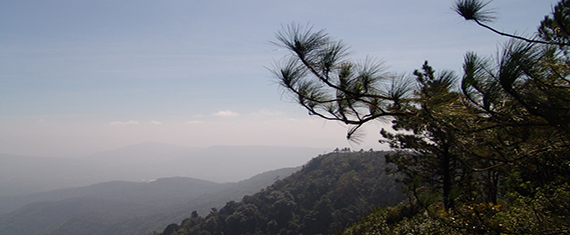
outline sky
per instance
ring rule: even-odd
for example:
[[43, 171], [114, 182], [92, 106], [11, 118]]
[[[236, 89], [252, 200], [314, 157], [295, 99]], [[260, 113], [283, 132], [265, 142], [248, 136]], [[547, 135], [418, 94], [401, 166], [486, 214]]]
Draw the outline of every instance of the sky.
[[[464, 53], [474, 51], [484, 56], [493, 56], [506, 39], [463, 19], [451, 10], [452, 0], [365, 1], [313, 0], [270, 1], [264, 0], [223, 1], [219, 0], [48, 0], [0, 1], [0, 153], [53, 157], [77, 157], [144, 142], [159, 142], [191, 147], [205, 147], [217, 145], [247, 145], [302, 146], [324, 148], [387, 149], [378, 143], [380, 128], [389, 126], [387, 122], [375, 122], [366, 127], [367, 134], [360, 145], [346, 141], [346, 125], [310, 116], [279, 87], [268, 68], [289, 53], [269, 43], [275, 40], [275, 33], [290, 23], [313, 25], [314, 30], [324, 29], [334, 38], [351, 45], [351, 57], [358, 61], [370, 57], [384, 61], [389, 71], [409, 75], [427, 59], [436, 70], [448, 69], [460, 72]], [[551, 0], [495, 0], [488, 5], [496, 11], [498, 19], [490, 25], [502, 31], [533, 36], [539, 23], [557, 1]]]

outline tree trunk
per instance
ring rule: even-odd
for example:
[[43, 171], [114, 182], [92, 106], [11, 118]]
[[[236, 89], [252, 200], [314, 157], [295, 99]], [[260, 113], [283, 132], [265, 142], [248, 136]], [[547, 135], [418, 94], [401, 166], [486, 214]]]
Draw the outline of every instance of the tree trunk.
[[443, 186], [443, 201], [445, 209], [450, 209], [454, 207], [453, 199], [450, 198], [451, 186], [452, 186], [451, 175], [451, 157], [449, 151], [449, 147], [445, 144], [444, 148], [441, 165], [442, 166]]

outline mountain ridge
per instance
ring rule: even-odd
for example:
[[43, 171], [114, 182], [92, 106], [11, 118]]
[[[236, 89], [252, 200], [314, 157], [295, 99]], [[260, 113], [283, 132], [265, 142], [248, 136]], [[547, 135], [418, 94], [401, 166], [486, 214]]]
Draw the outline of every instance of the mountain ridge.
[[240, 201], [228, 201], [224, 207], [217, 210], [212, 210], [206, 217], [195, 213], [183, 220], [180, 225], [175, 223], [169, 225], [163, 229], [162, 235], [229, 234], [328, 234], [354, 223], [362, 216], [379, 207], [396, 204], [405, 199], [399, 184], [395, 179], [399, 175], [387, 175], [385, 169], [392, 167], [386, 163], [385, 156], [388, 152], [361, 151], [355, 152], [344, 150], [318, 156], [303, 166], [303, 168], [290, 176], [278, 181], [256, 194], [244, 196]]
[[[272, 183], [277, 175], [284, 177], [299, 169], [297, 168], [284, 168], [259, 174], [249, 179], [234, 183], [218, 183], [195, 179], [180, 177], [163, 178], [152, 182], [131, 182], [119, 181], [100, 183], [89, 186], [44, 193], [53, 198], [58, 199], [53, 194], [65, 192], [75, 194], [61, 197], [57, 200], [33, 202], [13, 211], [0, 216], [0, 234], [12, 235], [21, 234], [65, 234], [64, 231], [71, 231], [79, 224], [90, 228], [88, 234], [102, 230], [109, 229], [117, 232], [124, 228], [123, 224], [138, 217], [135, 221], [140, 221], [140, 218], [148, 217], [147, 222], [135, 225], [146, 233], [163, 227], [170, 223], [170, 215], [174, 220], [188, 216], [188, 210], [198, 208], [210, 208], [225, 203], [227, 199], [231, 199], [255, 192]], [[208, 188], [197, 189], [189, 186], [188, 182], [196, 184], [205, 184]], [[89, 218], [99, 222], [98, 226], [94, 226]], [[200, 198], [211, 199], [208, 201], [196, 202]], [[221, 199], [217, 198], [212, 194], [222, 194]], [[130, 193], [116, 192], [122, 190]], [[104, 225], [111, 228], [100, 227]]]

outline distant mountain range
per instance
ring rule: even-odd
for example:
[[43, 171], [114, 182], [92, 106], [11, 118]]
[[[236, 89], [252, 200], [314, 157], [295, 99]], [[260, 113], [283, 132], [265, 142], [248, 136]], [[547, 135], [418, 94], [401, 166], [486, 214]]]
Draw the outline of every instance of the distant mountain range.
[[135, 182], [117, 181], [94, 184], [89, 186], [63, 189], [17, 197], [8, 197], [0, 200], [0, 204], [6, 210], [19, 208], [0, 216], [0, 234], [5, 235], [36, 234], [44, 235], [55, 234], [61, 235], [68, 234], [145, 234], [157, 230], [162, 230], [165, 226], [174, 221], [179, 221], [189, 216], [191, 211], [196, 211], [200, 213], [207, 213], [214, 207], [220, 207], [230, 200], [237, 200], [245, 195], [252, 194], [268, 186], [278, 179], [287, 177], [300, 168], [284, 168], [279, 170], [269, 171], [246, 180], [235, 183], [219, 183], [183, 177], [163, 178], [150, 182]]
[[[325, 149], [302, 147], [246, 146], [216, 146], [205, 148], [189, 148], [166, 144], [149, 142], [103, 152], [82, 158], [51, 158], [0, 154], [0, 198], [27, 194], [69, 187], [85, 186], [97, 183], [119, 180], [137, 182], [147, 182], [154, 179], [179, 176], [205, 180], [219, 183], [240, 181], [266, 171], [287, 167], [293, 167], [302, 165], [320, 153], [324, 153]], [[9, 210], [0, 205], [0, 212]]]

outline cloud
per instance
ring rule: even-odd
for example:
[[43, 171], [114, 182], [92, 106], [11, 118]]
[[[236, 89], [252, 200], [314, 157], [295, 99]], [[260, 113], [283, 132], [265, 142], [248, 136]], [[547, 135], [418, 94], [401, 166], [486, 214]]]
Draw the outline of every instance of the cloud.
[[140, 123], [137, 121], [132, 120], [125, 122], [117, 121], [109, 123], [109, 125], [137, 125]]
[[162, 125], [162, 122], [157, 121], [153, 120], [154, 121], [150, 121], [151, 124], [158, 125]]
[[239, 116], [239, 114], [230, 110], [225, 110], [227, 111], [220, 111], [216, 113], [212, 114], [215, 116], [222, 117], [232, 117]]

